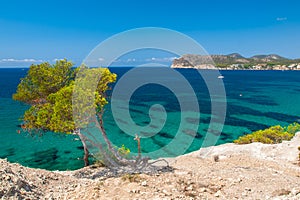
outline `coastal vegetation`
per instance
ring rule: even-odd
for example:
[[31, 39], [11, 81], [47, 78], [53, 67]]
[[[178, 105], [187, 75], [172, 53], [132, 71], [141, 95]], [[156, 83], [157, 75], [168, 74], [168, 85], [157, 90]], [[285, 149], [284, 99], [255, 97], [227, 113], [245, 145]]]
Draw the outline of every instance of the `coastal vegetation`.
[[[75, 68], [73, 66], [74, 64], [65, 59], [58, 61], [52, 65], [46, 62], [38, 65], [31, 65], [25, 78], [22, 78], [12, 99], [23, 102], [32, 106], [23, 114], [21, 127], [25, 131], [31, 134], [42, 134], [47, 131], [52, 131], [58, 133], [69, 134], [74, 133], [79, 136], [83, 144], [85, 154], [84, 157], [85, 165], [89, 165], [88, 156], [89, 153], [86, 147], [85, 141], [82, 136], [79, 129], [87, 125], [87, 122], [81, 122], [80, 127], [75, 127], [75, 123], [73, 117], [72, 96], [75, 85], [75, 78], [79, 70], [87, 67]], [[108, 85], [116, 80], [116, 75], [112, 73], [107, 69], [103, 68], [93, 68], [95, 69], [90, 69], [89, 74], [95, 74], [102, 78], [98, 82], [96, 91], [80, 91], [81, 97], [90, 97], [95, 99], [94, 103], [92, 106], [98, 113], [102, 113], [104, 107], [107, 103], [105, 92], [110, 89]]]
[[[99, 163], [109, 168], [125, 173], [149, 172], [160, 170], [160, 168], [153, 165], [155, 162], [164, 161], [168, 164], [165, 160], [158, 160], [150, 163], [150, 158], [141, 156], [140, 138], [137, 134], [134, 139], [137, 141], [138, 151], [137, 156], [130, 156], [130, 150], [124, 146], [118, 147], [114, 146], [108, 138], [103, 121], [104, 107], [108, 102], [106, 93], [110, 88], [110, 84], [116, 81], [116, 74], [111, 73], [108, 68], [89, 68], [85, 66], [81, 66], [78, 68], [74, 68], [73, 63], [66, 60], [58, 60], [55, 64], [44, 63], [36, 65], [32, 65], [29, 69], [26, 77], [22, 78], [20, 83], [17, 88], [17, 92], [13, 95], [13, 99], [29, 104], [30, 108], [23, 114], [21, 127], [24, 131], [33, 135], [37, 134], [42, 136], [44, 132], [50, 131], [65, 134], [76, 134], [81, 140], [84, 152], [84, 159], [85, 166], [89, 165], [89, 158], [92, 154]], [[88, 145], [95, 147], [99, 153], [94, 152], [90, 155]], [[101, 142], [94, 138], [101, 138]]]
[[[109, 159], [108, 161], [107, 158], [108, 157], [113, 160], [115, 161], [113, 162], [118, 162], [118, 158], [108, 149], [105, 149], [105, 154], [102, 152], [100, 152], [92, 156], [95, 158], [95, 166], [104, 167], [106, 167], [107, 163], [109, 163]], [[118, 147], [114, 146], [115, 149], [121, 157], [123, 157], [127, 159], [131, 159], [130, 154], [130, 149], [128, 148], [123, 144], [121, 147]], [[109, 155], [109, 156], [105, 156], [105, 155]]]
[[300, 131], [300, 124], [295, 122], [286, 127], [283, 127], [279, 125], [273, 126], [269, 128], [263, 130], [259, 130], [249, 134], [242, 136], [241, 136], [236, 140], [234, 140], [234, 143], [239, 144], [247, 144], [255, 142], [259, 142], [267, 144], [273, 144], [280, 143], [284, 140], [291, 140], [295, 134], [296, 132]]

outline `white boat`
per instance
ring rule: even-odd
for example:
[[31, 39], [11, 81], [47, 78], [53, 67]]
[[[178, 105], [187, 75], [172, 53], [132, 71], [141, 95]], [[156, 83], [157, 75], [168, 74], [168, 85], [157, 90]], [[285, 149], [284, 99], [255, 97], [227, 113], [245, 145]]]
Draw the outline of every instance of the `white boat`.
[[217, 77], [220, 79], [223, 79], [225, 77], [221, 75]]

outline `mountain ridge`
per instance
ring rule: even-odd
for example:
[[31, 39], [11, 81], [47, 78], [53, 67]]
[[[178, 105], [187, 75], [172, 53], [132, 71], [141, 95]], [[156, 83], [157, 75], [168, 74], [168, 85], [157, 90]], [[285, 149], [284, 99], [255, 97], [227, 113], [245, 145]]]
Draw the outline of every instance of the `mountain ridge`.
[[296, 69], [300, 70], [300, 59], [289, 59], [284, 57], [277, 54], [267, 54], [255, 55], [251, 57], [245, 57], [238, 53], [233, 53], [225, 55], [203, 55], [187, 54], [180, 57], [181, 58], [174, 59], [171, 67], [176, 68], [188, 68], [209, 69], [213, 68], [224, 69], [269, 69]]

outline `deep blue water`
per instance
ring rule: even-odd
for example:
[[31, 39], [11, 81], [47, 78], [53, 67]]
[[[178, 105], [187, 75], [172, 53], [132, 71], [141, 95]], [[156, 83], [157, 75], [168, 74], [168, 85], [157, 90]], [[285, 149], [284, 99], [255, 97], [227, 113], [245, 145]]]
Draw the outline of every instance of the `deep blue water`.
[[[278, 124], [285, 126], [300, 119], [300, 71], [220, 71], [225, 78], [223, 80], [226, 91], [227, 103], [227, 110], [225, 124], [217, 144], [230, 142], [244, 134]], [[0, 69], [0, 133], [1, 139], [0, 158], [6, 158], [12, 162], [17, 162], [27, 166], [55, 170], [71, 170], [83, 167], [82, 154], [82, 146], [75, 136], [62, 134], [46, 133], [41, 137], [32, 137], [25, 133], [18, 134], [20, 118], [28, 106], [19, 102], [14, 101], [10, 98], [15, 91], [21, 77], [26, 75], [27, 69]], [[154, 103], [163, 105], [167, 113], [164, 127], [154, 136], [141, 140], [143, 153], [145, 153], [160, 149], [173, 140], [180, 124], [180, 105], [178, 99], [169, 89], [156, 84], [147, 84], [137, 89], [133, 94], [130, 100], [130, 114], [134, 122], [139, 126], [145, 126], [150, 123], [149, 109]], [[187, 152], [199, 149], [201, 145], [208, 128], [208, 124], [211, 118], [211, 103], [207, 88], [196, 70], [182, 69], [179, 71], [191, 84], [197, 96], [201, 112], [200, 125], [194, 139]], [[132, 137], [124, 133], [116, 124], [115, 120], [119, 120], [119, 123], [127, 124], [127, 119], [116, 119], [112, 117], [110, 106], [108, 104], [104, 117], [105, 127], [112, 142], [117, 146], [125, 145], [135, 152], [136, 144]], [[130, 68], [111, 68], [112, 72], [117, 73], [119, 78]], [[198, 121], [190, 117], [185, 119], [187, 124], [193, 125]], [[176, 80], [166, 76], [166, 81], [176, 85]], [[188, 129], [184, 129], [185, 134], [189, 134]]]

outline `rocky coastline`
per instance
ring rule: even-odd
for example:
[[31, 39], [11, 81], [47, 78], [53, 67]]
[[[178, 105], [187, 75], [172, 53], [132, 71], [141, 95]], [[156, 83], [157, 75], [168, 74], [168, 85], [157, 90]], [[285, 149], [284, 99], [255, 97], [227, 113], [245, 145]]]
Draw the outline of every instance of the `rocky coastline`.
[[179, 157], [167, 159], [172, 169], [173, 170], [150, 175], [144, 174], [131, 174], [116, 175], [104, 168], [97, 168], [93, 166], [74, 171], [48, 171], [40, 169], [34, 169], [25, 167], [18, 164], [8, 162], [4, 159], [0, 159], [0, 197], [3, 199], [290, 199], [300, 199], [300, 172], [299, 159], [300, 133], [297, 133], [291, 141], [285, 141], [279, 144], [267, 144], [255, 143], [244, 145], [239, 145], [231, 143], [213, 147], [205, 148], [199, 150]]
[[266, 55], [257, 55], [250, 58], [245, 58], [239, 54], [235, 53], [234, 54], [224, 55], [200, 55], [188, 54], [176, 59], [174, 59], [171, 68], [176, 68], [199, 69], [208, 69], [229, 70], [300, 70], [300, 59], [288, 59], [274, 54]]

